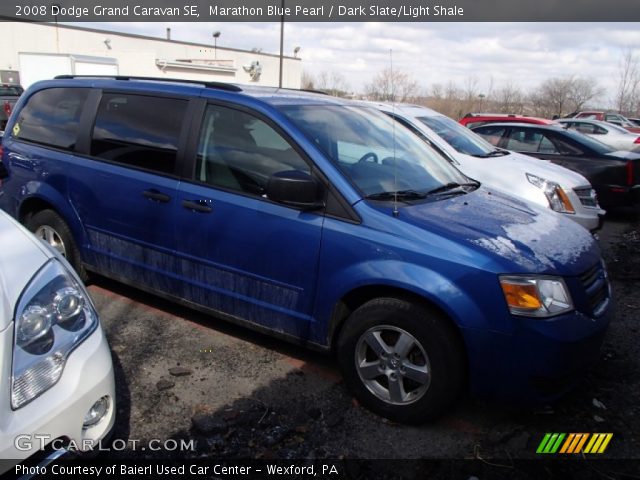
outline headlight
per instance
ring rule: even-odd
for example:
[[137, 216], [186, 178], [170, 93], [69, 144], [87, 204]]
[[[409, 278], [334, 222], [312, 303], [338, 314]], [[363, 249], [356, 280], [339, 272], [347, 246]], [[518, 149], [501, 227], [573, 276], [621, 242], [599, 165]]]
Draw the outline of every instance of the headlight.
[[563, 279], [559, 277], [543, 277], [511, 275], [512, 276], [500, 276], [500, 283], [510, 311], [514, 315], [538, 317], [548, 317], [571, 311], [574, 307], [569, 293]]
[[25, 405], [57, 383], [61, 376], [68, 356], [75, 347], [94, 331], [99, 321], [90, 299], [85, 289], [71, 272], [58, 260], [52, 259], [40, 269], [22, 293], [14, 318], [15, 326], [12, 373], [11, 401], [13, 410]]
[[552, 210], [562, 213], [574, 214], [575, 210], [567, 195], [559, 184], [542, 178], [527, 172], [526, 176], [529, 182], [542, 190], [546, 197]]

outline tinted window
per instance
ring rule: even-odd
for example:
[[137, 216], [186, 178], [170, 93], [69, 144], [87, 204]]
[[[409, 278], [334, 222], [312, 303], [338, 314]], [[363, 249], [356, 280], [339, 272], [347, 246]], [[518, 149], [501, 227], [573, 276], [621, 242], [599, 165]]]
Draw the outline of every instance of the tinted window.
[[555, 153], [555, 149], [551, 143], [539, 132], [527, 129], [522, 129], [514, 128], [509, 135], [505, 148], [521, 152], [532, 152]]
[[14, 137], [71, 151], [75, 146], [79, 121], [83, 105], [88, 93], [88, 89], [55, 88], [40, 91], [30, 97], [27, 104], [20, 112], [12, 133]]
[[310, 173], [310, 167], [283, 137], [268, 124], [250, 114], [225, 107], [210, 105], [206, 111], [200, 136], [196, 168], [196, 180], [212, 185], [257, 195], [264, 194], [270, 176], [278, 172], [295, 170]]
[[606, 154], [611, 152], [614, 150], [608, 146], [593, 138], [575, 131], [568, 130], [563, 133], [563, 135], [576, 142], [581, 146], [592, 150], [599, 154]]
[[558, 153], [565, 155], [580, 155], [583, 153], [581, 149], [571, 143], [567, 140], [559, 137], [555, 135], [548, 137], [553, 143]]
[[166, 173], [174, 173], [179, 135], [184, 119], [187, 102], [183, 100], [136, 95], [104, 94], [100, 103], [93, 131], [91, 146], [91, 155], [104, 159], [145, 169]]
[[495, 146], [498, 146], [505, 132], [505, 127], [500, 126], [496, 126], [486, 125], [474, 131], [491, 144]]

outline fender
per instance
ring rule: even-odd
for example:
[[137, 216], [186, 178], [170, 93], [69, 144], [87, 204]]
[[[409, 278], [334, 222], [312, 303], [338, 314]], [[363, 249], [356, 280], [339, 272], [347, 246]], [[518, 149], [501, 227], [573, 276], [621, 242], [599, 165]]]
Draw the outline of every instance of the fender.
[[17, 198], [16, 218], [23, 222], [28, 209], [29, 204], [34, 200], [48, 204], [54, 210], [60, 215], [67, 224], [73, 234], [76, 245], [82, 250], [82, 246], [86, 245], [86, 233], [75, 210], [69, 201], [61, 192], [50, 185], [34, 179], [26, 184], [24, 190], [19, 193], [25, 193]]
[[505, 309], [503, 305], [479, 304], [472, 299], [495, 298], [496, 294], [501, 295], [499, 284], [493, 276], [487, 273], [487, 281], [478, 282], [476, 277], [474, 283], [476, 289], [486, 290], [486, 295], [468, 295], [463, 287], [454, 283], [443, 275], [425, 267], [396, 260], [380, 260], [363, 262], [351, 265], [344, 269], [336, 270], [318, 286], [314, 317], [316, 321], [312, 327], [311, 336], [312, 341], [328, 345], [335, 329], [333, 313], [340, 301], [351, 292], [364, 287], [390, 288], [396, 290], [402, 290], [423, 298], [440, 309], [460, 328], [487, 328], [501, 330], [505, 328]]

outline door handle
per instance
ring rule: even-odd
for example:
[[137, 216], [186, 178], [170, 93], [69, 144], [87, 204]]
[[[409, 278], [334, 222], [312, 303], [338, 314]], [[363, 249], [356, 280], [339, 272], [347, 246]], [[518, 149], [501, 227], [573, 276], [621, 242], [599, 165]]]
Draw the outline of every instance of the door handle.
[[28, 162], [30, 159], [25, 156], [15, 152], [10, 152], [8, 155], [8, 159], [20, 162]]
[[208, 213], [212, 212], [212, 208], [204, 203], [204, 201], [200, 201], [182, 200], [182, 206], [187, 209], [203, 213]]
[[157, 191], [158, 190], [147, 190], [142, 193], [144, 197], [145, 197], [151, 200], [162, 203], [166, 203], [170, 201], [171, 197], [170, 196]]

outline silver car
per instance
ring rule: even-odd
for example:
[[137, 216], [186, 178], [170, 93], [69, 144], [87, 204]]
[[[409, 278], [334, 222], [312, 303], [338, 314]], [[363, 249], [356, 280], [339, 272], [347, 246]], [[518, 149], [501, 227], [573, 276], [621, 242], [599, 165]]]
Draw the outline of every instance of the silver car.
[[0, 360], [0, 474], [9, 471], [19, 476], [24, 474], [22, 462], [30, 457], [41, 466], [62, 455], [69, 449], [82, 451], [94, 448], [110, 433], [115, 421], [115, 384], [110, 350], [91, 299], [79, 278], [64, 258], [52, 248], [38, 239], [4, 212], [0, 212]]

